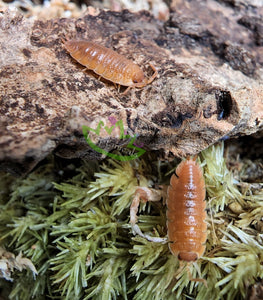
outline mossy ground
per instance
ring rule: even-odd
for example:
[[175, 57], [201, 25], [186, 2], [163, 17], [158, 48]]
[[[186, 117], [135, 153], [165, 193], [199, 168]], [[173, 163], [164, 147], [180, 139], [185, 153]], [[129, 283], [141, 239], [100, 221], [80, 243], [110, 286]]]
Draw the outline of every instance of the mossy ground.
[[[132, 234], [129, 222], [129, 209], [136, 186], [149, 186], [158, 188], [162, 185], [169, 183], [169, 179], [180, 160], [169, 162], [159, 162], [154, 153], [147, 153], [141, 158], [126, 162], [118, 162], [106, 158], [102, 164], [84, 161], [78, 166], [70, 165], [59, 169], [53, 157], [45, 161], [24, 179], [16, 179], [6, 174], [1, 175], [0, 246], [0, 268], [2, 297], [21, 300], [36, 299], [150, 299], [242, 299], [246, 297], [248, 288], [263, 279], [263, 243], [262, 239], [263, 199], [262, 185], [242, 181], [239, 175], [244, 168], [234, 176], [227, 167], [223, 144], [221, 143], [202, 152], [199, 156], [199, 162], [203, 168], [207, 191], [208, 235], [204, 256], [195, 263], [187, 266], [179, 262], [177, 258], [171, 255], [167, 244], [153, 243]], [[157, 236], [166, 236], [165, 205], [161, 202], [141, 204], [138, 216], [138, 223], [142, 231]], [[189, 272], [193, 278], [204, 278], [208, 286], [200, 282], [189, 281]]]

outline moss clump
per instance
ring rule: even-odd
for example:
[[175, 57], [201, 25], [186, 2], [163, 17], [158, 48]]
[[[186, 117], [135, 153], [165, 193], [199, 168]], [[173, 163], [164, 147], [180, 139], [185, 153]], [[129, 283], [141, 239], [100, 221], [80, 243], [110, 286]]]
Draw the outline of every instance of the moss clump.
[[[202, 152], [199, 158], [204, 171], [207, 189], [208, 235], [206, 251], [203, 257], [193, 264], [186, 265], [170, 254], [167, 244], [153, 243], [132, 234], [129, 222], [129, 208], [136, 185], [155, 187], [169, 182], [169, 178], [177, 163], [160, 163], [150, 154], [130, 162], [118, 162], [108, 159], [97, 169], [93, 163], [85, 162], [78, 168], [74, 170], [75, 174], [70, 180], [63, 179], [54, 172], [54, 162], [50, 161], [38, 168], [26, 178], [15, 180], [5, 175], [2, 178], [3, 191], [0, 203], [0, 245], [8, 251], [27, 258], [26, 271], [9, 268], [9, 278], [4, 278], [2, 268], [0, 286], [4, 288], [10, 299], [103, 299], [190, 299], [241, 299], [245, 297], [247, 287], [263, 277], [263, 246], [261, 232], [263, 191], [252, 189], [252, 184], [247, 184], [245, 190], [240, 180], [234, 178], [226, 165], [223, 144], [218, 144]], [[143, 232], [158, 236], [166, 236], [165, 206], [160, 202], [141, 204], [138, 216], [138, 224]], [[189, 281], [189, 275], [195, 278], [202, 278], [206, 280], [207, 286], [201, 282]], [[13, 279], [13, 283], [8, 283], [6, 279]], [[39, 274], [34, 277], [35, 271], [33, 265]]]

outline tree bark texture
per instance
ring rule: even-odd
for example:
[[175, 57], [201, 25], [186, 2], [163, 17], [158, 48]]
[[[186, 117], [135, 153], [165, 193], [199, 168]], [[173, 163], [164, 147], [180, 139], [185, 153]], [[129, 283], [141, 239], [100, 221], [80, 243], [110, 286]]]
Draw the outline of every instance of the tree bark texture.
[[[88, 145], [82, 133], [82, 125], [96, 129], [101, 120], [105, 126], [111, 127], [115, 121], [122, 120], [125, 132], [131, 136], [137, 136], [136, 143], [142, 145], [145, 150], [159, 150], [162, 157], [171, 158], [175, 156], [183, 157], [196, 154], [221, 139], [253, 134], [263, 129], [263, 24], [262, 7], [239, 6], [229, 6], [220, 1], [176, 1], [171, 8], [169, 20], [164, 22], [155, 19], [147, 12], [132, 13], [126, 10], [120, 12], [102, 11], [96, 16], [87, 14], [77, 19], [55, 19], [44, 21], [27, 19], [17, 12], [9, 10], [0, 13], [0, 168], [19, 174], [27, 172], [52, 151], [63, 157], [98, 159], [104, 157]], [[131, 89], [126, 95], [122, 94], [124, 87], [118, 92], [113, 83], [100, 78], [92, 71], [83, 71], [84, 67], [71, 58], [61, 41], [72, 38], [83, 39], [98, 43], [114, 50], [137, 63], [149, 78], [152, 73], [149, 63], [153, 64], [158, 70], [158, 76], [152, 83], [141, 89]], [[97, 134], [91, 135], [94, 143], [108, 152], [128, 143], [128, 140], [119, 138], [120, 132], [119, 128], [115, 128], [110, 135], [103, 129]]]

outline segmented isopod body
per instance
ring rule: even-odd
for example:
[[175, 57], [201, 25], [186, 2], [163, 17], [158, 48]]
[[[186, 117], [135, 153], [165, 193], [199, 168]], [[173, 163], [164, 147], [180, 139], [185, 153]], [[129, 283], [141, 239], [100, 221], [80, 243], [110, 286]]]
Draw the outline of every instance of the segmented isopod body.
[[69, 41], [64, 41], [65, 47], [72, 57], [88, 69], [93, 70], [97, 74], [102, 77], [116, 84], [129, 87], [125, 92], [126, 93], [131, 87], [141, 88], [152, 82], [158, 73], [154, 66], [150, 64], [150, 65], [154, 71], [154, 73], [149, 79], [145, 77], [143, 72], [138, 65], [127, 59], [123, 56], [112, 50], [96, 43], [82, 40], [67, 40]]
[[205, 184], [201, 167], [197, 163], [194, 159], [189, 158], [186, 160], [181, 162], [176, 169], [176, 176], [175, 174], [171, 177], [167, 200], [167, 218], [168, 238], [170, 251], [181, 260], [189, 262], [197, 260], [205, 251], [205, 244], [207, 237], [207, 226], [205, 220], [206, 216], [205, 189]]

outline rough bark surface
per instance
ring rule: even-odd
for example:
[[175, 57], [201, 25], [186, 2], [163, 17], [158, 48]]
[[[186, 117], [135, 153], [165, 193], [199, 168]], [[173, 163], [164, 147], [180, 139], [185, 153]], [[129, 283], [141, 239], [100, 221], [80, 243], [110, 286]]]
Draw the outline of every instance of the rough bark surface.
[[[101, 154], [89, 147], [82, 134], [83, 124], [95, 129], [101, 120], [109, 128], [117, 120], [122, 120], [126, 132], [131, 136], [137, 135], [136, 144], [143, 145], [144, 150], [160, 150], [166, 157], [194, 155], [222, 138], [252, 134], [263, 129], [263, 8], [250, 5], [228, 6], [222, 2], [210, 1], [177, 1], [172, 7], [169, 20], [165, 22], [158, 21], [145, 11], [140, 13], [101, 11], [98, 16], [87, 15], [77, 19], [56, 19], [45, 21], [35, 21], [23, 18], [21, 14], [13, 11], [2, 12], [0, 17], [0, 167], [19, 174], [26, 172], [53, 150], [59, 155], [70, 158], [76, 157], [101, 158]], [[111, 82], [101, 79], [91, 71], [82, 72], [84, 68], [72, 59], [63, 46], [62, 39], [79, 38], [96, 42], [112, 49], [132, 60], [140, 66], [147, 76], [151, 75], [150, 61], [158, 70], [158, 78], [151, 84], [141, 89], [133, 89], [123, 96]], [[92, 139], [98, 146], [108, 152], [123, 144], [127, 144], [127, 140], [119, 139], [120, 130], [114, 129], [110, 137], [104, 129], [99, 135], [93, 134]]]

